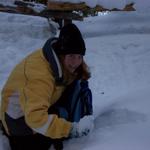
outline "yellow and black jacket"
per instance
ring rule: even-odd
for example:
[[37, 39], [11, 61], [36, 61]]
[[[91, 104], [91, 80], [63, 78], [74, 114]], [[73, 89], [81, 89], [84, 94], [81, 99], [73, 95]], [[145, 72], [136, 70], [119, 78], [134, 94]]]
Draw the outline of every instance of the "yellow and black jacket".
[[[4, 127], [8, 135], [24, 135], [29, 134], [40, 133], [46, 136], [51, 138], [55, 138], [68, 137], [71, 129], [71, 122], [67, 121], [62, 118], [58, 118], [58, 116], [54, 114], [48, 114], [48, 109], [59, 99], [66, 87], [63, 85], [56, 85], [55, 80], [52, 69], [49, 63], [45, 57], [41, 48], [28, 56], [20, 63], [17, 65], [10, 75], [2, 91], [1, 110], [1, 119]], [[15, 124], [15, 129], [14, 127]]]

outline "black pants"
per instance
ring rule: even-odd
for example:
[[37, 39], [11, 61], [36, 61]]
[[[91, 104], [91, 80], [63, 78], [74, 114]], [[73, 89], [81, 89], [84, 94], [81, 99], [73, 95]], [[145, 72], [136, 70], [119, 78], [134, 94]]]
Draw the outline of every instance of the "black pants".
[[12, 150], [27, 150], [31, 149], [34, 150], [32, 149], [37, 150], [47, 150], [49, 149], [51, 145], [51, 141], [50, 139], [39, 134], [34, 134], [36, 135], [19, 136], [8, 136], [9, 141], [11, 149]]
[[58, 139], [57, 141], [57, 139], [53, 140], [40, 134], [35, 134], [35, 135], [19, 136], [7, 136], [9, 140], [9, 145], [10, 143], [11, 150], [31, 150], [29, 149], [34, 150], [49, 150], [49, 148], [51, 147], [52, 143], [55, 149], [56, 150], [62, 150], [63, 148], [62, 140]]
[[63, 150], [63, 140], [65, 139], [52, 139], [50, 138], [37, 133], [37, 134], [22, 136], [11, 136], [7, 135], [7, 134], [4, 129], [2, 125], [1, 128], [3, 132], [3, 134], [7, 136], [8, 138], [11, 150], [31, 150], [29, 149], [36, 150], [49, 150], [49, 148], [53, 145], [55, 149], [56, 150]]

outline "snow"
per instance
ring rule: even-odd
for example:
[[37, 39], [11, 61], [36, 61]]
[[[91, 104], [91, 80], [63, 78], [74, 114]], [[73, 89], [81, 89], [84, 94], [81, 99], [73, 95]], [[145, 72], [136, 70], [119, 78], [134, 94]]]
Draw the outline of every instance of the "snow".
[[[87, 50], [85, 58], [92, 72], [92, 77], [90, 80], [90, 85], [93, 95], [93, 100], [95, 124], [94, 131], [87, 136], [80, 138], [72, 139], [64, 142], [64, 150], [74, 150], [78, 149], [83, 150], [100, 150], [98, 149], [107, 150], [150, 150], [150, 145], [149, 141], [150, 137], [150, 108], [149, 110], [150, 102], [150, 41], [149, 43], [150, 35], [150, 14], [145, 12], [116, 12], [110, 13], [106, 12], [104, 13], [100, 13], [99, 16], [85, 18], [84, 22], [74, 22], [81, 30], [86, 42]], [[15, 65], [20, 62], [22, 58], [23, 58], [36, 49], [43, 46], [44, 42], [50, 37], [54, 36], [57, 33], [58, 25], [51, 21], [50, 26], [45, 18], [16, 14], [0, 13], [0, 62], [0, 90], [1, 90], [9, 74]], [[0, 133], [0, 150], [10, 150], [7, 138]], [[143, 0], [141, 7], [145, 7], [146, 0]], [[110, 3], [115, 1], [110, 0]]]

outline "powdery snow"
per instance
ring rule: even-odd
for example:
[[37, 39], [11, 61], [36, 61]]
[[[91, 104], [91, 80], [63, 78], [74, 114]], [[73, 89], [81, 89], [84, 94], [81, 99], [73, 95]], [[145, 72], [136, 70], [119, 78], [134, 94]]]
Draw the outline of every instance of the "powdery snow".
[[[72, 139], [64, 142], [64, 150], [74, 150], [78, 149], [83, 150], [121, 150], [149, 150], [150, 146], [149, 141], [150, 137], [150, 133], [149, 129], [150, 125], [150, 112], [149, 108], [150, 104], [150, 95], [149, 91], [150, 87], [150, 41], [149, 43], [150, 36], [149, 29], [150, 27], [149, 14], [136, 12], [125, 13], [119, 12], [113, 13], [103, 13], [96, 17], [91, 17], [87, 18], [82, 22], [74, 22], [81, 30], [86, 41], [87, 51], [85, 58], [92, 72], [92, 77], [90, 80], [90, 84], [93, 94], [93, 103], [94, 109], [95, 127], [92, 133], [79, 139]], [[53, 21], [50, 29], [46, 20], [42, 18], [4, 13], [0, 13], [0, 21], [1, 19], [0, 28], [0, 65], [1, 63], [0, 72], [0, 90], [1, 90], [9, 74], [14, 66], [23, 58], [37, 48], [42, 47], [47, 38], [54, 36], [58, 27]], [[9, 150], [8, 142], [6, 137], [0, 134], [0, 150]]]

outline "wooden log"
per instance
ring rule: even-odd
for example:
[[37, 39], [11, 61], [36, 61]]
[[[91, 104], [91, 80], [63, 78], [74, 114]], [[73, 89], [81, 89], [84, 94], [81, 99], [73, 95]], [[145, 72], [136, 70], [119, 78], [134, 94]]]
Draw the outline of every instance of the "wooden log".
[[109, 9], [102, 7], [104, 6], [98, 5], [96, 5], [95, 9], [94, 7], [95, 11], [101, 12], [104, 11], [106, 11]]
[[15, 9], [17, 8], [7, 7], [0, 7], [0, 12], [15, 13], [20, 13]]
[[79, 3], [75, 3], [63, 2], [56, 2], [48, 1], [47, 9], [48, 8], [50, 10], [55, 10], [66, 11], [70, 11], [77, 10], [75, 11], [83, 10], [87, 9], [88, 6], [84, 3], [86, 2]]
[[82, 21], [83, 20], [83, 16], [78, 15], [80, 14], [74, 13], [71, 11], [60, 11], [56, 10], [58, 11], [54, 10], [48, 10], [50, 9], [42, 11], [39, 15], [43, 17], [50, 18], [63, 19], [74, 20], [78, 20]]
[[123, 10], [126, 11], [135, 11], [136, 9], [134, 7], [134, 3], [130, 3], [132, 4], [127, 4], [124, 8]]
[[26, 7], [30, 6], [34, 6], [34, 4], [27, 2], [19, 1], [15, 1], [14, 4], [18, 6]]

